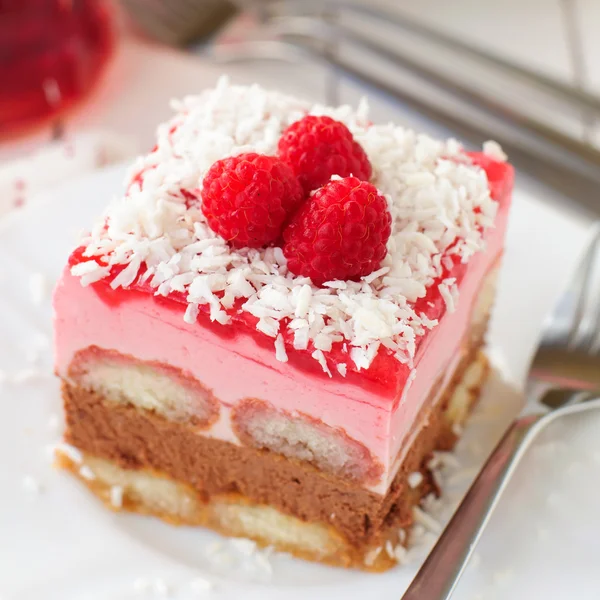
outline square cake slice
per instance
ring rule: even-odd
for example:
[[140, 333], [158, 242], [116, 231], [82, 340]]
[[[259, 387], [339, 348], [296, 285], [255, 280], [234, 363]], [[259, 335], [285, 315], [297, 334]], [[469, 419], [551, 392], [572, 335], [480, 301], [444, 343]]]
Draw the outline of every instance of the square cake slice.
[[335, 565], [381, 571], [394, 565], [395, 557], [377, 550], [404, 542], [417, 503], [435, 488], [426, 464], [434, 449], [450, 449], [477, 398], [488, 368], [482, 347], [502, 251], [514, 173], [493, 143], [482, 153], [467, 153], [455, 140], [439, 141], [392, 124], [372, 124], [365, 102], [357, 109], [315, 105], [257, 87], [232, 86], [223, 78], [215, 88], [175, 104], [176, 115], [158, 129], [156, 147], [136, 162], [127, 178], [125, 193], [114, 201], [71, 256], [54, 295], [56, 371], [62, 382], [66, 426], [65, 442], [76, 450], [61, 453], [58, 459], [110, 507], [154, 515], [173, 523], [210, 527], [226, 535], [247, 537], [303, 558]]

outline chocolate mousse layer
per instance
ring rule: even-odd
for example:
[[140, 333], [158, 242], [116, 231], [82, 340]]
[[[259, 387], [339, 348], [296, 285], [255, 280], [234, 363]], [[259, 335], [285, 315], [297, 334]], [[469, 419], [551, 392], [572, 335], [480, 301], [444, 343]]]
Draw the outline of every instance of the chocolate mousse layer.
[[[322, 472], [310, 465], [263, 450], [233, 444], [200, 435], [184, 424], [172, 421], [154, 412], [108, 401], [99, 394], [63, 381], [63, 395], [67, 426], [65, 441], [90, 455], [109, 460], [126, 469], [150, 469], [193, 488], [202, 502], [210, 502], [213, 497], [235, 495], [256, 504], [267, 505], [307, 522], [318, 522], [333, 527], [354, 547], [371, 546], [386, 538], [386, 532], [407, 526], [412, 522], [412, 507], [434, 487], [425, 464], [434, 449], [450, 447], [454, 440], [451, 425], [444, 413], [467, 368], [477, 357], [477, 348], [470, 347], [440, 398], [432, 408], [428, 401], [415, 426], [421, 427], [385, 497], [374, 493], [357, 484]], [[417, 490], [408, 486], [408, 475], [419, 470], [426, 476]], [[478, 390], [471, 390], [472, 402], [476, 399]], [[437, 396], [440, 390], [435, 388], [432, 396]]]

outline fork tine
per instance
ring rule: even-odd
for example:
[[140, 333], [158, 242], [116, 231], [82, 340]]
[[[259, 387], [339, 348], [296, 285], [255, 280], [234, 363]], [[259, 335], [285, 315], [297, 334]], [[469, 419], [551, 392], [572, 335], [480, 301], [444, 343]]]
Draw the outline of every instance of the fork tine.
[[577, 299], [577, 303], [568, 337], [568, 346], [570, 350], [581, 350], [590, 353], [600, 324], [600, 301], [593, 302], [590, 309], [590, 296], [594, 291], [594, 269], [600, 246], [600, 222], [596, 222], [592, 228], [592, 233], [584, 256], [577, 269], [572, 289]]
[[595, 237], [590, 245], [593, 247], [590, 268], [590, 283], [591, 293], [588, 298], [588, 303], [587, 336], [585, 342], [587, 351], [591, 353], [600, 353], [600, 254], [600, 222], [595, 225]]

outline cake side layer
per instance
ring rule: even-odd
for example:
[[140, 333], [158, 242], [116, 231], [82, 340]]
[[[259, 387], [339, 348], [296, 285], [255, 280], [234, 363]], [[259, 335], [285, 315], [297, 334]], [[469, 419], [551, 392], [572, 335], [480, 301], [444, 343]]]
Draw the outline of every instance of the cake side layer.
[[272, 505], [286, 513], [307, 520], [330, 524], [331, 513], [335, 515], [336, 525], [344, 536], [355, 543], [367, 541], [391, 517], [397, 522], [410, 519], [410, 511], [402, 512], [392, 506], [405, 493], [407, 475], [420, 469], [426, 456], [441, 443], [436, 430], [448, 428], [448, 424], [433, 426], [432, 422], [443, 421], [451, 398], [469, 366], [478, 364], [477, 346], [469, 343], [456, 370], [443, 391], [436, 389], [437, 402], [430, 398], [415, 423], [417, 435], [398, 466], [398, 471], [386, 495], [377, 494], [350, 480], [325, 474], [308, 464], [263, 450], [233, 444], [199, 435], [190, 425], [168, 420], [151, 411], [109, 401], [97, 393], [63, 382], [63, 391], [67, 426], [66, 441], [94, 456], [106, 458], [125, 468], [151, 468], [195, 488], [204, 499], [220, 494], [239, 493], [256, 503]]
[[[425, 462], [433, 449], [450, 447], [455, 439], [454, 426], [462, 423], [448, 419], [449, 414], [466, 415], [476, 400], [487, 370], [485, 358], [474, 349], [463, 362], [435, 410], [422, 416], [422, 428], [407, 454], [388, 495], [384, 498], [322, 474], [311, 468], [271, 454], [199, 437], [193, 449], [184, 432], [176, 431], [182, 426], [132, 407], [108, 405], [93, 394], [63, 385], [69, 427], [66, 440], [83, 451], [83, 463], [78, 463], [61, 453], [59, 463], [77, 476], [114, 511], [122, 509], [158, 516], [172, 523], [206, 526], [228, 535], [247, 537], [303, 558], [335, 565], [377, 571], [386, 570], [395, 564], [396, 557], [383, 551], [405, 541], [407, 529], [412, 522], [412, 507], [434, 488]], [[159, 442], [158, 433], [174, 444], [183, 435], [186, 452], [160, 458], [151, 444], [144, 447], [142, 441], [150, 427], [153, 443]], [[114, 434], [113, 428], [118, 428], [122, 446], [99, 437], [97, 433]], [[409, 485], [407, 476], [419, 470], [424, 477], [418, 485]], [[81, 476], [81, 467], [85, 464], [92, 470], [93, 478]], [[131, 443], [131, 431], [136, 431], [137, 447]], [[174, 457], [183, 463], [178, 466], [172, 461]]]
[[[202, 431], [204, 435], [239, 444], [231, 423], [231, 409], [245, 398], [257, 398], [280, 410], [303, 413], [331, 427], [343, 430], [348, 437], [367, 448], [373, 460], [380, 479], [367, 481], [368, 488], [384, 495], [395, 474], [393, 459], [414, 427], [414, 419], [430, 394], [432, 386], [443, 374], [454, 369], [461, 340], [473, 323], [487, 316], [489, 307], [485, 305], [472, 314], [474, 298], [486, 288], [485, 296], [491, 296], [493, 274], [485, 275], [496, 260], [501, 247], [504, 222], [500, 221], [500, 227], [491, 237], [489, 251], [474, 257], [461, 284], [463, 299], [456, 312], [447, 314], [426, 342], [426, 349], [418, 358], [416, 376], [394, 400], [398, 405], [395, 409], [390, 400], [363, 388], [348, 384], [340, 377], [323, 379], [292, 368], [276, 360], [270, 350], [256, 345], [252, 339], [239, 336], [224, 339], [199, 324], [190, 325], [183, 322], [178, 314], [164, 309], [149, 296], [137, 294], [135, 299], [115, 307], [107, 305], [91, 288], [84, 288], [66, 271], [55, 295], [56, 323], [57, 373], [65, 379], [73, 380], [73, 361], [81, 351], [93, 346], [113, 351], [146, 363], [160, 363], [181, 371], [197, 381], [220, 404], [218, 420]], [[132, 371], [131, 377], [101, 363], [84, 379], [77, 379], [78, 385], [101, 392], [140, 381]], [[169, 417], [174, 412], [173, 399], [164, 397], [164, 411], [159, 400], [154, 401], [153, 408]], [[184, 396], [179, 411], [192, 419], [195, 402], [187, 402]], [[137, 388], [125, 394], [131, 403], [143, 405]], [[154, 393], [159, 387], [146, 381], [145, 387]]]

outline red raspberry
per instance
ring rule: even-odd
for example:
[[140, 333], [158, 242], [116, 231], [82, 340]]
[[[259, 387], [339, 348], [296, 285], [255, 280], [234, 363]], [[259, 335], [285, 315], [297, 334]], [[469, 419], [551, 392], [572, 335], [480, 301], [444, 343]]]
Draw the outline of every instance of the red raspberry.
[[284, 242], [283, 251], [288, 261], [288, 267], [293, 273], [310, 277], [317, 286], [329, 280], [355, 280], [372, 272], [378, 268], [386, 254], [386, 245], [391, 232], [391, 219], [386, 200], [373, 185], [353, 177], [338, 180], [333, 180], [315, 192], [301, 207], [293, 217], [283, 233]]
[[235, 247], [261, 247], [279, 239], [284, 223], [296, 208], [303, 198], [302, 190], [290, 167], [278, 158], [254, 153], [247, 153], [217, 161], [213, 164], [204, 178], [201, 192], [202, 202], [202, 210], [211, 228]]
[[286, 128], [279, 141], [278, 148], [279, 156], [292, 167], [306, 194], [330, 181], [332, 174], [342, 177], [353, 176], [365, 181], [370, 179], [372, 171], [371, 165], [364, 150], [354, 139], [348, 128], [342, 123], [326, 116], [307, 116]]

